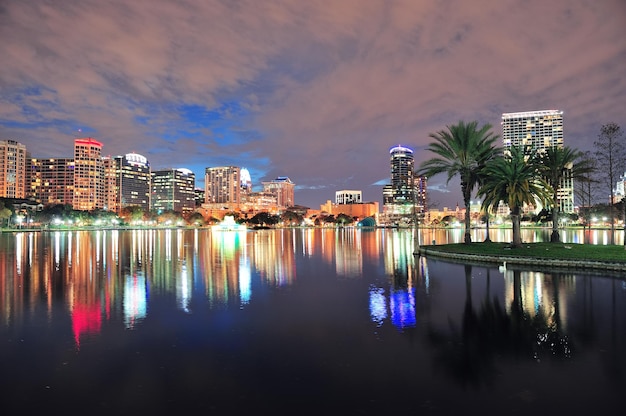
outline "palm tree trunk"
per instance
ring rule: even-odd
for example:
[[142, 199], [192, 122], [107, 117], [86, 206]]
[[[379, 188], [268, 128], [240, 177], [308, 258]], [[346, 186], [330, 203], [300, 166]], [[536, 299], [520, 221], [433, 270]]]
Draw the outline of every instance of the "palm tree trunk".
[[558, 201], [555, 195], [553, 202], [552, 217], [552, 232], [550, 241], [553, 243], [557, 243], [560, 242], [560, 236], [558, 228], [558, 218], [559, 210]]
[[489, 214], [487, 211], [486, 216], [485, 224], [486, 226], [486, 235], [484, 241], [485, 242], [491, 242], [490, 236], [489, 233]]
[[466, 185], [462, 185], [465, 210], [465, 216], [464, 218], [465, 226], [464, 243], [468, 244], [471, 243], [470, 224], [470, 194], [469, 190]]
[[521, 236], [520, 213], [520, 207], [515, 207], [511, 212], [513, 241], [512, 244], [513, 247], [521, 247], [522, 243]]

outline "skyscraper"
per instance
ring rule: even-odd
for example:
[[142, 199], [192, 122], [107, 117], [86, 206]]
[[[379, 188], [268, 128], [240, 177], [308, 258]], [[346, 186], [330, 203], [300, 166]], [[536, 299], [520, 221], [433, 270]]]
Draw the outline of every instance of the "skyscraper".
[[112, 166], [106, 169], [106, 176], [108, 180], [107, 193], [108, 209], [119, 214], [123, 208], [131, 206], [137, 206], [146, 211], [150, 210], [151, 180], [151, 174], [150, 165], [146, 157], [135, 153], [129, 153], [123, 156], [117, 156], [112, 159]]
[[[533, 150], [540, 152], [552, 147], [564, 147], [563, 111], [558, 110], [526, 111], [525, 112], [507, 113], [502, 114], [502, 133], [503, 145], [505, 149], [512, 146], [528, 146]], [[561, 212], [571, 214], [574, 210], [574, 185], [572, 176], [566, 175], [559, 188], [558, 197]]]
[[195, 174], [189, 169], [180, 168], [174, 169], [161, 170], [152, 172], [152, 209], [156, 211], [173, 211], [182, 213], [183, 215], [191, 213], [195, 208]]
[[27, 190], [26, 181], [26, 163], [27, 153], [25, 145], [13, 140], [0, 141], [0, 197], [11, 198], [25, 198]]
[[101, 157], [102, 143], [99, 142], [92, 138], [81, 138], [75, 139], [74, 152], [74, 195], [73, 208], [77, 210], [87, 211], [104, 208], [105, 199], [104, 180], [104, 164]]
[[236, 209], [241, 202], [241, 168], [233, 166], [225, 166], [223, 167], [213, 167], [205, 169], [205, 202], [208, 204], [219, 204], [230, 209]]
[[278, 209], [282, 209], [292, 207], [295, 205], [294, 196], [295, 185], [288, 177], [282, 176], [268, 182], [262, 182], [265, 193], [266, 192], [276, 195]]
[[30, 158], [28, 164], [27, 180], [29, 185], [27, 196], [36, 200], [44, 205], [53, 205], [57, 204], [68, 205], [73, 205], [74, 191], [74, 158], [50, 158], [44, 159], [34, 158]]
[[399, 145], [389, 149], [390, 161], [390, 184], [384, 186], [383, 191], [383, 213], [387, 220], [392, 222], [396, 222], [402, 217], [407, 218], [415, 212], [424, 212], [426, 205], [426, 178], [418, 177], [414, 175], [414, 154], [413, 150], [405, 146]]

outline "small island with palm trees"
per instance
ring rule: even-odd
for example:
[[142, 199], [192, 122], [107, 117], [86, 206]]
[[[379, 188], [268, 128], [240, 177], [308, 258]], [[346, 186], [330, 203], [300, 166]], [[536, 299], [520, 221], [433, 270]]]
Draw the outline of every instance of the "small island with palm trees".
[[[542, 148], [534, 148], [529, 145], [496, 146], [499, 136], [493, 133], [491, 124], [479, 126], [477, 121], [460, 122], [430, 135], [433, 140], [426, 149], [436, 156], [423, 162], [416, 171], [417, 175], [429, 177], [439, 174], [446, 174], [448, 183], [454, 176], [459, 176], [465, 209], [464, 226], [464, 244], [453, 244], [423, 247], [416, 247], [416, 255], [438, 255], [450, 258], [471, 259], [500, 262], [507, 260], [521, 264], [540, 260], [545, 264], [555, 266], [561, 263], [569, 267], [612, 269], [626, 271], [626, 248], [614, 245], [615, 226], [613, 220], [611, 227], [611, 245], [597, 246], [586, 244], [562, 244], [557, 221], [560, 213], [559, 197], [565, 179], [574, 179], [594, 187], [599, 181], [591, 177], [600, 164], [610, 171], [608, 182], [611, 189], [611, 200], [614, 201], [612, 188], [613, 172], [619, 172], [626, 164], [626, 152], [620, 127], [613, 123], [603, 126], [595, 146], [595, 158], [589, 154], [560, 144]], [[521, 236], [521, 221], [522, 209], [527, 206], [548, 208], [551, 212], [552, 230], [549, 243], [523, 243]], [[509, 206], [512, 225], [512, 241], [508, 243], [494, 243], [489, 240], [489, 214], [493, 213], [501, 203]], [[482, 242], [472, 242], [470, 231], [470, 199], [474, 193], [482, 200], [481, 210], [486, 216], [486, 239]], [[626, 204], [622, 201], [621, 205], [626, 209]]]

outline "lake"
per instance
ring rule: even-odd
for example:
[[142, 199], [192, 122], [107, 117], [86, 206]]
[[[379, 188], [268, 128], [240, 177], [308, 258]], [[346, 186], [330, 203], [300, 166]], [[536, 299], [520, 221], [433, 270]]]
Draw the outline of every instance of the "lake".
[[[350, 229], [296, 229], [217, 232], [179, 229], [25, 232], [0, 234], [0, 377], [4, 415], [52, 412], [59, 414], [209, 414], [213, 415], [264, 414], [314, 415], [449, 414], [614, 414], [623, 412], [626, 383], [626, 281], [623, 276], [576, 273], [546, 273], [461, 264], [413, 256], [413, 235], [410, 230]], [[422, 233], [428, 242], [440, 237]]]

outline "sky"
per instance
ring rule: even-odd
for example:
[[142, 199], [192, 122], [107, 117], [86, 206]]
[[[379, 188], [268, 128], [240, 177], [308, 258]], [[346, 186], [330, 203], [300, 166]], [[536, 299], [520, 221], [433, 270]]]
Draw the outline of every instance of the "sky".
[[[255, 190], [262, 190], [262, 182], [286, 175], [296, 184], [295, 203], [317, 209], [339, 190], [362, 190], [364, 201], [382, 202], [382, 188], [390, 179], [389, 149], [400, 144], [414, 149], [416, 166], [435, 155], [426, 150], [431, 135], [461, 120], [493, 125], [493, 133], [501, 135], [501, 113], [556, 109], [564, 111], [564, 142], [569, 147], [591, 151], [603, 124], [614, 122], [626, 129], [626, 1], [622, 0], [398, 0], [64, 0], [0, 0], [0, 140], [15, 140], [24, 144], [33, 157], [72, 157], [75, 137], [92, 137], [103, 143], [103, 155], [115, 156], [135, 152], [147, 157], [153, 169], [188, 168], [195, 172], [197, 187], [203, 187], [205, 167], [238, 166], [249, 169]], [[439, 175], [428, 179], [430, 205], [441, 208], [463, 204], [458, 179]]]

